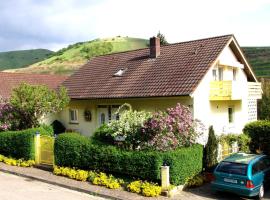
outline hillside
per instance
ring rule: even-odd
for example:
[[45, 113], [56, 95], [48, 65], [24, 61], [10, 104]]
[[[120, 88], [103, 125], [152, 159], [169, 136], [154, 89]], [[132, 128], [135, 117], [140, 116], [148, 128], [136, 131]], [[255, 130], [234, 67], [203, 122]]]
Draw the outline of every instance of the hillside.
[[255, 72], [255, 74], [259, 77], [270, 77], [270, 47], [244, 47], [242, 48], [249, 62], [253, 68]]
[[14, 51], [4, 52], [0, 52], [0, 72], [1, 70], [10, 69], [15, 69], [20, 68], [31, 65], [32, 64], [38, 62], [47, 58], [53, 53], [52, 51], [45, 49], [34, 49], [32, 50], [26, 50]]
[[103, 55], [112, 53], [125, 51], [148, 47], [148, 40], [136, 38], [122, 37], [116, 37], [114, 38], [102, 39], [98, 39], [90, 41], [77, 43], [64, 48], [57, 52], [51, 57], [45, 60], [36, 63], [28, 67], [20, 69], [12, 70], [7, 70], [14, 72], [36, 73], [49, 74], [63, 74], [68, 75], [73, 73], [77, 69], [84, 64], [90, 59], [95, 56]]

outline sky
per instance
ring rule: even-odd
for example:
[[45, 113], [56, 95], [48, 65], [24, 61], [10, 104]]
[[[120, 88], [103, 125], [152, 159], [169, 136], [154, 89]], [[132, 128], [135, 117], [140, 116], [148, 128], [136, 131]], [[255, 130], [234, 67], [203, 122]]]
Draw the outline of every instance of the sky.
[[127, 36], [147, 39], [155, 35], [160, 31], [170, 43], [186, 41], [214, 36], [230, 34], [234, 34], [236, 38], [241, 46], [270, 46], [270, 0], [7, 0], [0, 0], [0, 52], [5, 51], [40, 48], [44, 48], [56, 51], [70, 44], [83, 41], [87, 41], [98, 38], [104, 38], [118, 36]]

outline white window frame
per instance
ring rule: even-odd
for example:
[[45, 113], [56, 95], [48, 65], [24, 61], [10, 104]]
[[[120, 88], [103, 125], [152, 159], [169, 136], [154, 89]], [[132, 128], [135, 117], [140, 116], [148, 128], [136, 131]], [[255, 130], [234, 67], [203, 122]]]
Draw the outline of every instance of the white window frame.
[[[79, 122], [78, 119], [78, 109], [69, 109], [69, 119], [70, 123], [78, 123]], [[75, 117], [74, 118], [74, 119], [71, 118]]]

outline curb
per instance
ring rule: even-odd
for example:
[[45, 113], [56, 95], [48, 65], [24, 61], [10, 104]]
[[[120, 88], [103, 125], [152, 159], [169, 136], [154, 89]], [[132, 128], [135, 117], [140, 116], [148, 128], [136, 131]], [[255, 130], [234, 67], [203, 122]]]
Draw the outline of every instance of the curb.
[[89, 194], [95, 196], [97, 196], [110, 199], [113, 200], [125, 200], [127, 199], [114, 197], [111, 196], [99, 193], [87, 190], [72, 186], [64, 185], [66, 184], [56, 183], [57, 182], [47, 180], [33, 176], [27, 175], [20, 173], [8, 170], [2, 169], [0, 167], [0, 171], [6, 173], [16, 175], [22, 177], [31, 179], [35, 180], [49, 184], [62, 187], [68, 189], [72, 190]]

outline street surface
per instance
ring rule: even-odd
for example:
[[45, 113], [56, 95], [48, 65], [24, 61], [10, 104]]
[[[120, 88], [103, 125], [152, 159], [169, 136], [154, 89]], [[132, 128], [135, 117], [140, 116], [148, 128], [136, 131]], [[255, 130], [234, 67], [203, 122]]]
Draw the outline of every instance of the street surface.
[[41, 182], [34, 180], [26, 178], [8, 174], [0, 172], [0, 200], [106, 200], [105, 198], [97, 197], [83, 193], [71, 190]]

